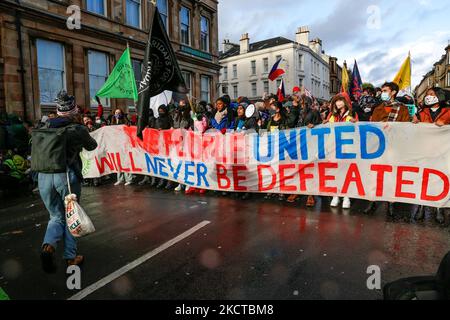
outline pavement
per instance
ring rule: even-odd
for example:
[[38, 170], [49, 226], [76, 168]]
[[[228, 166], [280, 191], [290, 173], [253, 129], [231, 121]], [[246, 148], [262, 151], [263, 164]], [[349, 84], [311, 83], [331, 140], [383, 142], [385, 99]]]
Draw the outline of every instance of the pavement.
[[79, 251], [87, 258], [82, 270], [81, 291], [68, 289], [66, 283], [67, 276], [62, 257], [61, 245], [58, 249], [59, 267], [56, 274], [46, 274], [41, 270], [39, 251], [48, 220], [48, 214], [38, 196], [30, 196], [2, 201], [0, 208], [0, 289], [12, 300], [36, 299], [57, 300], [81, 297], [86, 300], [121, 299], [157, 300], [240, 299], [246, 300], [359, 299], [382, 299], [382, 291], [378, 289], [371, 290], [367, 288], [368, 266], [377, 265], [381, 271], [381, 285], [404, 277], [435, 274], [441, 259], [450, 249], [450, 228], [436, 225], [430, 214], [424, 222], [417, 223], [410, 219], [415, 206], [398, 205], [395, 219], [387, 217], [382, 207], [373, 215], [368, 216], [361, 213], [367, 203], [355, 199], [351, 211], [329, 208], [330, 199], [317, 197], [317, 206], [311, 210], [305, 207], [305, 199], [293, 204], [273, 200], [267, 201], [259, 194], [245, 201], [208, 192], [206, 196], [177, 194], [173, 192], [154, 190], [146, 186], [105, 186], [83, 188], [81, 205], [90, 216], [97, 230], [94, 234], [79, 240]]

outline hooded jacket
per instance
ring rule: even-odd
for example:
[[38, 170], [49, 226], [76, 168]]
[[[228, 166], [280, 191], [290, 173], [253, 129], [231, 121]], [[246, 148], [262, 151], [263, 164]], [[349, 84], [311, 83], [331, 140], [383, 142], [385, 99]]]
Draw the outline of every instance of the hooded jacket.
[[164, 130], [168, 130], [172, 128], [173, 127], [173, 123], [172, 118], [169, 114], [169, 111], [167, 106], [165, 105], [161, 105], [157, 110], [162, 109], [165, 111], [164, 116], [159, 115], [155, 122], [155, 129]]

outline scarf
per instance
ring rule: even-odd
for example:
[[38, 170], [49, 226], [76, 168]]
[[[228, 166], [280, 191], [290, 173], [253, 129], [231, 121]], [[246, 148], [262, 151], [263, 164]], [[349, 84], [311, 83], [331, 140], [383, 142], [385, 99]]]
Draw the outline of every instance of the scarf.
[[388, 116], [387, 122], [396, 122], [398, 117], [399, 112], [402, 105], [403, 104], [397, 103], [399, 102], [394, 102], [391, 106], [392, 108]]
[[223, 119], [227, 116], [227, 109], [225, 108], [224, 110], [220, 112], [221, 111], [217, 111], [214, 117], [218, 125], [219, 124], [220, 124]]

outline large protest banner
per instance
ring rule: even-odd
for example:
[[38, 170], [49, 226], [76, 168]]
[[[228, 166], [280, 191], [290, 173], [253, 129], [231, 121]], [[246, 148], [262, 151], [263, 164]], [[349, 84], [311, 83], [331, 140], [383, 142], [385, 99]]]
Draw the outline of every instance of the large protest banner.
[[183, 130], [160, 131], [146, 128], [143, 140], [136, 138], [136, 127], [120, 126], [105, 127], [92, 133], [99, 146], [94, 152], [82, 151], [83, 173], [86, 178], [93, 178], [117, 172], [127, 172], [140, 175], [150, 175], [205, 189], [225, 191], [318, 195], [332, 196], [336, 195], [369, 200], [411, 203], [437, 207], [450, 207], [450, 126], [440, 128], [434, 125], [403, 123], [362, 123], [345, 123], [322, 125], [312, 129], [300, 128], [269, 133], [265, 132], [230, 133], [208, 132], [203, 135]]

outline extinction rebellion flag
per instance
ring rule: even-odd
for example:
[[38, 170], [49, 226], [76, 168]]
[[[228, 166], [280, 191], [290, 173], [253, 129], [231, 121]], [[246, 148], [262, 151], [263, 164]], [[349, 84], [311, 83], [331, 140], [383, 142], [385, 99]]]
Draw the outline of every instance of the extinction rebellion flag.
[[150, 101], [151, 97], [156, 96], [166, 90], [184, 94], [188, 92], [174, 52], [167, 34], [165, 30], [158, 10], [156, 6], [152, 5], [150, 10], [153, 12], [153, 22], [149, 34], [149, 38], [146, 49], [142, 71], [142, 78], [138, 90], [138, 101], [137, 108], [139, 117], [137, 135], [141, 139], [143, 139], [143, 132], [148, 124]]

